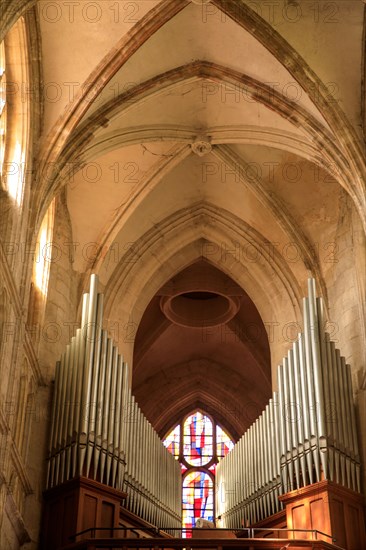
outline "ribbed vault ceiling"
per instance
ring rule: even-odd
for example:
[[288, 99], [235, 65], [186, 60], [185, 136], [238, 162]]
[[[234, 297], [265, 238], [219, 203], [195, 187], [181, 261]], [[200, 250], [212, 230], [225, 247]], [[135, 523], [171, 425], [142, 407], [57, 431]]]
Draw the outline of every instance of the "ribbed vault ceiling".
[[[45, 84], [59, 83], [59, 100], [45, 102], [45, 138], [40, 145], [40, 174], [47, 168], [47, 178], [41, 176], [38, 197], [43, 212], [53, 196], [63, 188], [65, 192], [75, 246], [74, 268], [80, 275], [80, 289], [86, 286], [90, 271], [98, 271], [106, 294], [106, 314], [110, 323], [129, 318], [138, 329], [136, 342], [118, 341], [130, 362], [134, 356], [133, 387], [143, 410], [161, 433], [193, 406], [216, 410], [220, 421], [236, 438], [253, 419], [245, 410], [263, 406], [270, 393], [273, 368], [286, 350], [287, 338], [272, 339], [267, 326], [281, 326], [300, 320], [300, 300], [308, 276], [313, 275], [326, 301], [325, 281], [332, 256], [340, 203], [347, 192], [361, 215], [363, 211], [362, 183], [365, 172], [359, 137], [350, 124], [359, 116], [359, 101], [362, 28], [362, 4], [339, 14], [337, 26], [321, 35], [313, 12], [301, 2], [303, 23], [309, 34], [296, 32], [296, 26], [285, 17], [272, 21], [269, 13], [251, 10], [251, 2], [214, 0], [206, 5], [186, 0], [114, 2], [99, 2], [100, 18], [93, 23], [91, 11], [83, 15], [76, 6], [74, 27], [65, 11], [57, 21], [39, 5]], [[204, 349], [197, 329], [182, 328], [167, 320], [158, 303], [176, 279], [228, 278], [240, 297], [240, 310], [226, 328], [232, 341], [223, 342], [218, 333]], [[259, 328], [258, 343], [235, 336], [248, 322]], [[286, 15], [291, 2], [276, 2]], [[346, 51], [356, 52], [352, 64], [346, 61]], [[236, 418], [225, 406], [231, 402], [238, 413]]]

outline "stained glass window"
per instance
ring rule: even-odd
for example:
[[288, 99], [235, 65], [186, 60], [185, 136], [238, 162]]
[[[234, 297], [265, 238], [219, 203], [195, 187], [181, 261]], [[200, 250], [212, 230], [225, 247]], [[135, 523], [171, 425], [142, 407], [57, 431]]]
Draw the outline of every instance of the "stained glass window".
[[179, 455], [180, 453], [179, 449], [180, 435], [180, 425], [177, 425], [169, 434], [164, 441], [164, 444], [169, 451], [173, 454], [176, 459], [179, 459]]
[[233, 448], [234, 444], [233, 442], [226, 433], [221, 427], [217, 425], [216, 428], [216, 436], [217, 454], [218, 460], [225, 457], [231, 450]]
[[182, 497], [183, 511], [183, 528], [189, 529], [195, 527], [195, 523], [198, 518], [204, 518], [211, 521], [214, 521], [213, 485], [213, 480], [209, 474], [198, 470], [186, 474], [183, 480], [183, 493]]
[[217, 463], [230, 452], [234, 445], [228, 434], [207, 415], [199, 410], [188, 416], [169, 433], [163, 442], [169, 451], [180, 461], [183, 481], [182, 490], [182, 516], [183, 536], [190, 537], [192, 532], [188, 531], [196, 525], [196, 520], [200, 517], [214, 522], [215, 515], [214, 502], [215, 476]]
[[213, 425], [211, 420], [206, 416], [199, 412], [197, 412], [188, 417], [184, 423], [183, 444], [183, 453], [184, 457], [189, 464], [193, 466], [202, 466], [207, 464], [213, 459]]

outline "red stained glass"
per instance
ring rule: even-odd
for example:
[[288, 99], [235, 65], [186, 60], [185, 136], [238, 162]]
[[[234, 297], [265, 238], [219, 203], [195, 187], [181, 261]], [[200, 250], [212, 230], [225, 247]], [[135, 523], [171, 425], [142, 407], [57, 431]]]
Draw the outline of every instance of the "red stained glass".
[[183, 491], [182, 495], [183, 507], [183, 527], [188, 529], [194, 527], [197, 519], [201, 517], [214, 522], [213, 484], [213, 480], [207, 473], [200, 471], [194, 471], [187, 474], [183, 480]]
[[210, 462], [213, 456], [213, 426], [211, 420], [206, 416], [199, 412], [196, 413], [188, 417], [184, 423], [183, 436], [183, 454], [187, 462], [193, 466], [202, 466]]
[[[185, 418], [182, 431], [179, 424], [171, 431], [164, 441], [165, 445], [178, 461], [180, 457], [180, 446], [182, 446], [185, 463], [181, 463], [183, 479], [182, 500], [182, 524], [184, 529], [183, 536], [191, 537], [190, 529], [195, 527], [196, 519], [201, 517], [214, 522], [214, 480], [217, 462], [229, 453], [234, 444], [225, 431], [219, 426], [214, 424], [209, 417], [198, 411]], [[214, 443], [216, 443], [216, 452], [214, 452]], [[211, 462], [210, 468], [206, 466]]]

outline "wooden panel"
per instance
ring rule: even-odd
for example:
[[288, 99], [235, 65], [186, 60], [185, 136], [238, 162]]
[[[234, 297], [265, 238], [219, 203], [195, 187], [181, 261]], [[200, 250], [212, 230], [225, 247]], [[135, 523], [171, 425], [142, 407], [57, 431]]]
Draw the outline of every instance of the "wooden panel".
[[58, 520], [63, 514], [63, 501], [59, 500], [50, 503], [48, 520], [47, 525], [47, 533], [46, 540], [50, 548], [58, 549], [61, 545], [62, 535], [62, 523]]
[[[298, 506], [294, 506], [292, 509], [292, 529], [307, 529], [311, 528], [309, 525], [309, 520], [307, 507], [303, 503]], [[305, 532], [298, 531], [293, 534], [293, 538], [309, 538], [309, 534]]]
[[65, 496], [64, 501], [64, 513], [62, 521], [59, 521], [60, 525], [62, 522], [62, 540], [65, 545], [71, 542], [69, 537], [75, 534], [76, 530], [76, 516], [75, 512], [76, 500], [74, 494], [70, 494]]
[[359, 542], [361, 538], [361, 530], [360, 517], [359, 510], [353, 506], [349, 504], [347, 511], [347, 546], [348, 550], [359, 550]]
[[[44, 494], [45, 502], [41, 536], [42, 540], [41, 545], [41, 550], [56, 550], [70, 542], [68, 537], [86, 529], [103, 526], [102, 522], [107, 522], [106, 527], [118, 527], [120, 505], [126, 494], [95, 481], [84, 478], [76, 478], [61, 485], [48, 490]], [[77, 539], [87, 538], [88, 534]], [[105, 503], [104, 510], [101, 504]]]
[[[309, 528], [328, 534], [331, 534], [331, 528], [330, 524], [329, 517], [327, 510], [328, 503], [324, 501], [324, 498], [320, 498], [310, 502], [310, 509], [311, 525]], [[319, 535], [318, 538], [325, 541], [330, 542], [330, 538]]]
[[346, 548], [347, 546], [346, 533], [343, 502], [338, 499], [333, 497], [330, 502], [330, 507], [332, 519], [332, 536], [336, 539], [336, 545]]
[[97, 510], [97, 506], [98, 502], [97, 498], [90, 495], [85, 494], [83, 500], [82, 523], [82, 530], [88, 529], [96, 526]]
[[[101, 526], [104, 527], [112, 527], [114, 526], [114, 522], [115, 506], [111, 503], [102, 500], [101, 505]], [[103, 536], [106, 537], [113, 536], [113, 532], [111, 531], [103, 531]]]

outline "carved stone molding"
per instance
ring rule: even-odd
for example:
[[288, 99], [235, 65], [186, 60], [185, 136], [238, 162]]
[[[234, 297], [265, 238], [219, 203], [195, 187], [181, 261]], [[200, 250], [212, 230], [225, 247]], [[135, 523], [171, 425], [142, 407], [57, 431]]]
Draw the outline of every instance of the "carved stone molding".
[[206, 136], [197, 136], [195, 140], [191, 145], [192, 152], [199, 156], [200, 157], [202, 157], [206, 155], [212, 151], [212, 146], [210, 142], [210, 139]]

